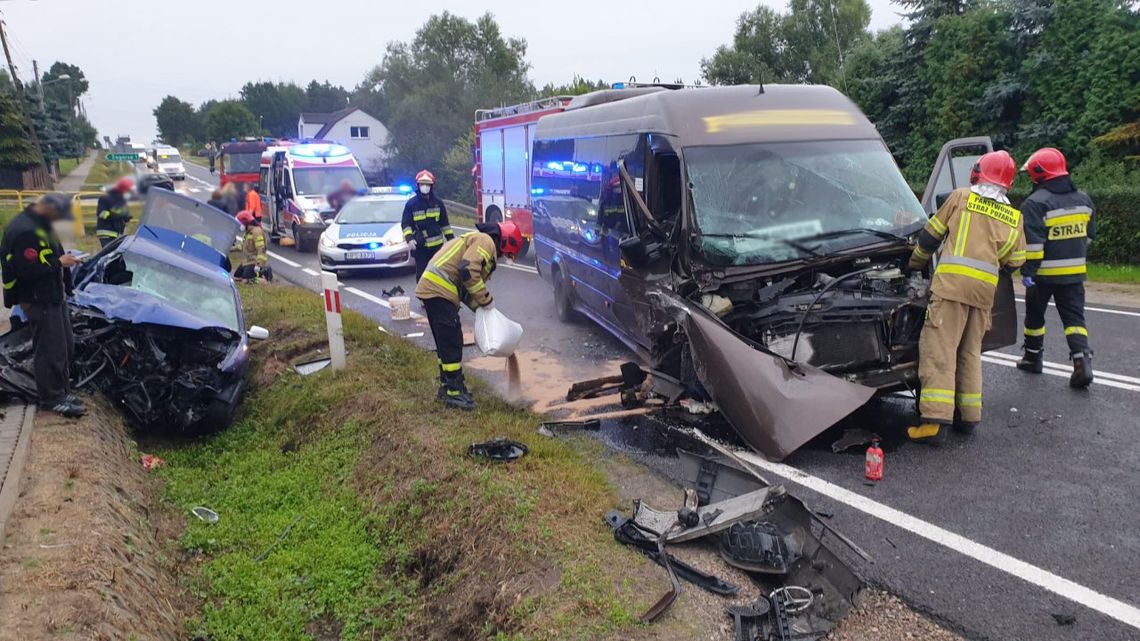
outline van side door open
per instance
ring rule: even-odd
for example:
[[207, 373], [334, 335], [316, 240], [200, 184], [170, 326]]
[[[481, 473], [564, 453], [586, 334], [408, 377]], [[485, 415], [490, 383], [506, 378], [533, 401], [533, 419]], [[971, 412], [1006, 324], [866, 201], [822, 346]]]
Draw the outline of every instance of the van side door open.
[[[928, 215], [933, 215], [953, 190], [969, 186], [969, 177], [971, 169], [981, 156], [993, 150], [992, 140], [987, 136], [953, 139], [942, 146], [920, 202]], [[999, 277], [992, 312], [992, 326], [983, 339], [983, 350], [988, 351], [1016, 344], [1018, 333], [1018, 321], [1011, 275], [1002, 272]]]

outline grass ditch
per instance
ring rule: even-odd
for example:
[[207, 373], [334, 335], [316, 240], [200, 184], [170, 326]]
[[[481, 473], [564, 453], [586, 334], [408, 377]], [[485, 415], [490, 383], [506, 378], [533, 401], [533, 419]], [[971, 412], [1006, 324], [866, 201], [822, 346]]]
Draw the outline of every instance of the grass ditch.
[[[288, 364], [324, 344], [323, 310], [312, 292], [284, 286], [242, 287], [249, 321], [271, 328], [271, 339], [255, 346], [250, 390], [241, 420], [224, 433], [158, 451], [167, 460], [165, 498], [184, 514], [196, 505], [207, 505], [222, 516], [216, 526], [190, 519], [180, 544], [197, 565], [192, 589], [205, 605], [191, 632], [214, 641], [256, 639], [531, 639], [643, 637], [646, 631], [633, 620], [658, 595], [629, 578], [633, 569], [648, 567], [642, 558], [616, 544], [599, 518], [606, 507], [618, 504], [615, 490], [591, 461], [591, 445], [534, 437], [538, 417], [498, 400], [477, 380], [474, 386], [481, 405], [475, 413], [446, 412], [435, 402], [436, 359], [408, 342], [376, 330], [375, 322], [348, 311], [343, 320], [350, 356], [347, 370], [300, 377]], [[467, 444], [502, 434], [529, 444], [530, 455], [509, 465], [480, 464], [465, 457]]]

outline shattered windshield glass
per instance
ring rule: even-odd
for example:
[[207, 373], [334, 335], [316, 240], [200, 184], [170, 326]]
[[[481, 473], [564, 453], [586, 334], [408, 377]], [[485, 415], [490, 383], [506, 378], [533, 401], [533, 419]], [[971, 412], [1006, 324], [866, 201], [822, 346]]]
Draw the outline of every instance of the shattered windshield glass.
[[[817, 141], [688, 148], [685, 155], [696, 219], [702, 238], [702, 250], [711, 261], [740, 265], [786, 261], [882, 240], [883, 233], [912, 232], [916, 223], [925, 220], [924, 212], [884, 145], [878, 140], [852, 141]], [[850, 230], [853, 234], [834, 234]]]
[[199, 317], [234, 331], [240, 331], [238, 314], [235, 298], [229, 289], [221, 286], [216, 282], [185, 270], [137, 253], [127, 252], [123, 254], [127, 269], [131, 272], [130, 288], [147, 293], [186, 313]]

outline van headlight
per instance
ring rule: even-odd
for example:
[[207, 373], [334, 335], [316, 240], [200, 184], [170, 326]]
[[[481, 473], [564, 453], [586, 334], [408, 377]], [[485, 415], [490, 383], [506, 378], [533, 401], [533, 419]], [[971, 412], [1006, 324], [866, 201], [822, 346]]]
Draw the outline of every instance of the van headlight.
[[303, 217], [303, 221], [306, 223], [317, 223], [321, 222], [319, 210], [314, 208], [305, 211]]
[[320, 246], [327, 248], [332, 248], [336, 245], [331, 238], [326, 234], [322, 234], [319, 239]]

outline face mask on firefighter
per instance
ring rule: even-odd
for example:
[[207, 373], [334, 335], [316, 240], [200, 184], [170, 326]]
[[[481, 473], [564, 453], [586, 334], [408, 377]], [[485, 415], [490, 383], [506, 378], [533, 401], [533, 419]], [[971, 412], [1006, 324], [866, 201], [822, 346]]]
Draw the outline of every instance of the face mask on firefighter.
[[428, 195], [430, 193], [431, 187], [430, 185], [425, 184], [421, 184], [419, 187], [420, 193], [424, 195]]

